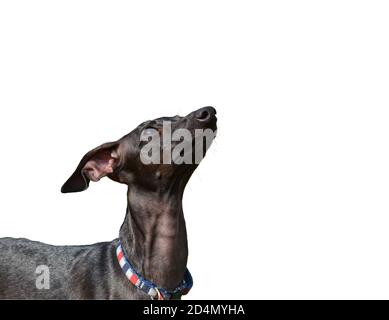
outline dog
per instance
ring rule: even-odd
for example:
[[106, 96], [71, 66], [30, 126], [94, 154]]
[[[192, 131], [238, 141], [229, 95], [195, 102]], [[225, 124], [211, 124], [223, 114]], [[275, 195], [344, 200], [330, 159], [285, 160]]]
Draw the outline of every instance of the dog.
[[[182, 198], [186, 184], [198, 165], [195, 154], [199, 144], [187, 139], [169, 140], [164, 127], [168, 123], [172, 132], [185, 130], [187, 134], [198, 137], [198, 130], [209, 130], [216, 133], [216, 110], [212, 107], [204, 107], [185, 116], [164, 117], [142, 123], [133, 131], [116, 141], [103, 144], [85, 154], [74, 172], [61, 188], [62, 193], [85, 191], [91, 181], [97, 181], [106, 176], [111, 180], [128, 185], [126, 215], [117, 239], [112, 241], [80, 246], [54, 246], [26, 239], [0, 238], [0, 299], [180, 299], [182, 295], [187, 293], [192, 285], [192, 278], [186, 266], [188, 253], [187, 236], [182, 205]], [[201, 146], [201, 153], [203, 157], [210, 144]], [[170, 145], [161, 144], [160, 136]], [[173, 147], [178, 148], [180, 152], [170, 152]], [[181, 157], [184, 150], [188, 151], [184, 158]], [[150, 151], [154, 151], [153, 158], [150, 158]]]

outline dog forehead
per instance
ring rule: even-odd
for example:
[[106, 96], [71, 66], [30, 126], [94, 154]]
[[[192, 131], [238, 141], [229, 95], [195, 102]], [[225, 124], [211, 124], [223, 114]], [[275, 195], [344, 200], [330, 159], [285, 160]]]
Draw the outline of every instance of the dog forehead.
[[177, 116], [167, 117], [168, 116], [161, 117], [151, 120], [149, 120], [145, 121], [138, 125], [137, 129], [143, 129], [148, 127], [149, 126], [158, 125], [162, 125], [164, 121], [165, 122], [175, 122], [183, 118], [183, 117], [176, 115]]
[[173, 121], [173, 122], [178, 120], [182, 118], [183, 117], [181, 117], [177, 115], [176, 116], [168, 117], [162, 117], [154, 119], [155, 122], [160, 123], [164, 122], [165, 121]]

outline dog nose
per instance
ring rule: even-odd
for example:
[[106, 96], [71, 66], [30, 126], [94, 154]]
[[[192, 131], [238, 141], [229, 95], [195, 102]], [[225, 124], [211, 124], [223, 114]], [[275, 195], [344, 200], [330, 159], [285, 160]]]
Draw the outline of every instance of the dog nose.
[[198, 110], [197, 111], [195, 115], [195, 117], [198, 121], [202, 122], [206, 122], [208, 121], [215, 116], [216, 112], [215, 108], [214, 108], [210, 106], [209, 107], [205, 107]]

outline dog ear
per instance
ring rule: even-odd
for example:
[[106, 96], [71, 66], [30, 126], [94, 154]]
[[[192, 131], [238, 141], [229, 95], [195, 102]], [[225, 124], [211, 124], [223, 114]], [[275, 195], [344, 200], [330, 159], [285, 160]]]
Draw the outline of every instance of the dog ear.
[[117, 168], [119, 160], [118, 149], [120, 142], [116, 141], [103, 144], [96, 148], [90, 151], [83, 157], [75, 171], [64, 184], [61, 189], [61, 193], [78, 192], [83, 191], [88, 188], [90, 180], [97, 181], [113, 172]]

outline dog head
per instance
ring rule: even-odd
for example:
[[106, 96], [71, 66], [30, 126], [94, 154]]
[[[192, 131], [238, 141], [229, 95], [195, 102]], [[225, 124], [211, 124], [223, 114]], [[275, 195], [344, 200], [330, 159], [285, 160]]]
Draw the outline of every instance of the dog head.
[[129, 185], [135, 184], [142, 189], [161, 192], [179, 187], [184, 187], [189, 178], [205, 155], [216, 134], [216, 110], [212, 107], [205, 107], [192, 112], [183, 118], [179, 116], [158, 118], [144, 122], [127, 135], [116, 141], [103, 144], [85, 154], [74, 172], [61, 188], [61, 192], [65, 193], [82, 191], [88, 188], [90, 181], [97, 181], [106, 176], [115, 181]]

